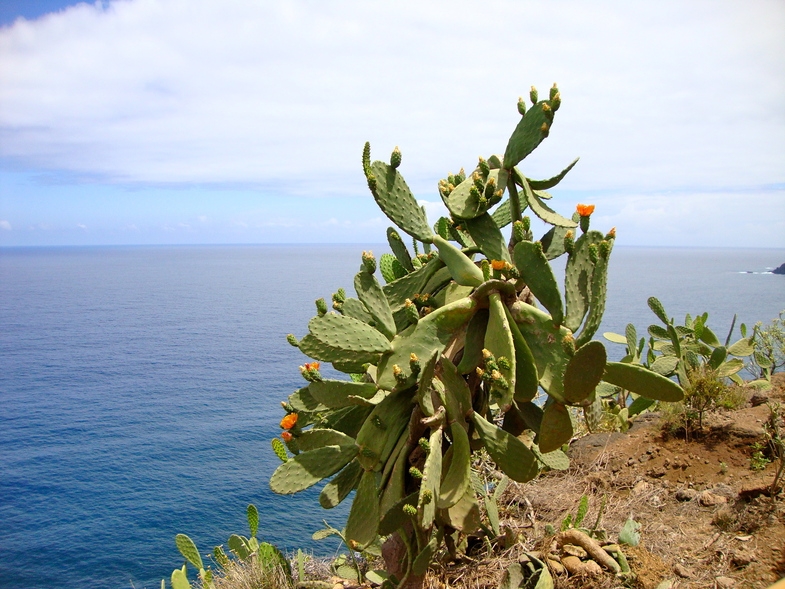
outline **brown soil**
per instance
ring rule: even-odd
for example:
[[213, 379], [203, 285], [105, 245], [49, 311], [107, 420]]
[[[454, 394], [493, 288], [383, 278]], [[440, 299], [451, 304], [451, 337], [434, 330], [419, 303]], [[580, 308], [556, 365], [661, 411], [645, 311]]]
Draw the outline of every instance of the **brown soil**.
[[[505, 568], [528, 551], [547, 553], [551, 540], [546, 531], [547, 523], [558, 529], [567, 513], [575, 514], [582, 494], [589, 497], [589, 510], [582, 526], [592, 528], [604, 496], [605, 506], [600, 525], [614, 541], [628, 516], [641, 523], [641, 542], [636, 548], [624, 547], [635, 580], [624, 580], [606, 572], [590, 577], [568, 577], [554, 574], [555, 589], [633, 587], [643, 589], [654, 589], [664, 580], [673, 580], [672, 589], [701, 589], [706, 588], [765, 589], [785, 575], [785, 493], [773, 498], [767, 493], [774, 476], [774, 462], [761, 471], [751, 471], [752, 443], [763, 441], [763, 425], [770, 413], [766, 403], [754, 406], [749, 402], [740, 410], [708, 414], [704, 419], [704, 428], [688, 441], [677, 435], [666, 435], [656, 413], [639, 418], [628, 433], [590, 434], [574, 442], [570, 448], [571, 468], [563, 472], [551, 472], [526, 485], [510, 484], [502, 499], [503, 524], [507, 529], [508, 549], [503, 550], [499, 541], [494, 556], [457, 564], [428, 574], [426, 587], [497, 587]], [[763, 394], [774, 402], [785, 402], [785, 373], [774, 375], [773, 388]]]

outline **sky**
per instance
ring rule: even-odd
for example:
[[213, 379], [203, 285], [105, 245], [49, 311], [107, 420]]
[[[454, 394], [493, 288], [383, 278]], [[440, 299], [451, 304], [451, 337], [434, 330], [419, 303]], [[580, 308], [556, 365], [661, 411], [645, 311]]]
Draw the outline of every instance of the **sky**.
[[568, 217], [579, 203], [596, 204], [591, 226], [603, 230], [616, 226], [619, 245], [785, 248], [785, 2], [778, 0], [722, 1], [501, 0], [434, 2], [211, 0], [112, 0], [90, 3], [49, 0], [0, 1], [0, 246], [135, 244], [300, 243], [381, 243], [390, 224], [369, 194], [360, 164], [363, 143], [370, 140], [374, 159], [387, 160], [395, 145], [403, 152], [402, 173], [433, 223], [444, 211], [435, 186], [447, 173], [475, 167], [478, 158], [502, 153], [519, 117], [515, 104], [534, 84], [543, 96], [556, 81], [563, 100], [549, 137], [519, 166], [529, 178], [550, 178], [578, 156], [579, 163], [553, 192], [552, 207]]

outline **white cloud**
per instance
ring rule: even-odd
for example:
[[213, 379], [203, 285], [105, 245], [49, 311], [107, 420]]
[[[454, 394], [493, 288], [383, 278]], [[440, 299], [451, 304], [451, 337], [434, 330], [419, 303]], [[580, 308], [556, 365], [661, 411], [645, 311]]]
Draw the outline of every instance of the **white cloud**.
[[785, 5], [778, 0], [633, 3], [615, 1], [546, 3], [503, 0], [485, 2], [389, 3], [350, 1], [332, 3], [183, 0], [130, 0], [92, 5], [83, 4], [33, 22], [20, 21], [0, 31], [0, 155], [30, 168], [45, 168], [116, 182], [171, 183], [247, 183], [271, 187], [279, 194], [365, 194], [357, 160], [364, 140], [371, 139], [375, 157], [384, 159], [395, 144], [403, 149], [403, 172], [418, 195], [434, 199], [436, 181], [447, 172], [474, 165], [477, 155], [502, 151], [517, 118], [514, 100], [534, 82], [543, 94], [552, 80], [559, 80], [564, 100], [551, 136], [526, 165], [532, 176], [549, 176], [578, 154], [583, 159], [564, 183], [566, 188], [648, 190], [773, 185], [785, 183]]
[[87, 226], [84, 224], [80, 224], [82, 223], [78, 224], [77, 223], [77, 227], [82, 230], [85, 231], [87, 230]]
[[12, 227], [10, 222], [6, 220], [0, 220], [0, 229], [4, 230], [5, 231], [11, 231]]

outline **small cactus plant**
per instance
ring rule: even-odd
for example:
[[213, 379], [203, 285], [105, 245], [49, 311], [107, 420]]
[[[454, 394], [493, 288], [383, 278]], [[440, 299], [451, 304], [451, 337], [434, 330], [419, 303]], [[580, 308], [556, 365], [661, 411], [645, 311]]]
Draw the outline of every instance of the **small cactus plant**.
[[[331, 509], [356, 489], [345, 532], [349, 545], [359, 550], [383, 535], [402, 546], [400, 558], [387, 558], [391, 579], [401, 586], [416, 584], [447, 538], [453, 547], [480, 527], [478, 495], [472, 485], [472, 454], [483, 448], [508, 478], [521, 483], [533, 479], [543, 467], [566, 468], [569, 462], [561, 449], [574, 435], [569, 407], [589, 409], [596, 401], [596, 388], [603, 382], [621, 386], [654, 400], [680, 400], [683, 392], [677, 383], [640, 365], [607, 361], [604, 345], [593, 339], [605, 309], [607, 270], [616, 230], [603, 233], [588, 228], [593, 206], [583, 205], [568, 218], [549, 207], [550, 193], [577, 162], [548, 180], [530, 180], [518, 166], [549, 134], [562, 98], [556, 87], [544, 101], [532, 88], [530, 107], [518, 102], [521, 117], [503, 154], [482, 158], [471, 173], [450, 174], [437, 185], [449, 214], [431, 226], [400, 172], [401, 156], [397, 147], [388, 163], [371, 160], [369, 144], [364, 147], [362, 163], [368, 186], [377, 204], [394, 225], [386, 232], [392, 253], [381, 255], [379, 266], [386, 285], [377, 281], [375, 257], [365, 251], [354, 284], [356, 299], [341, 292], [333, 296], [335, 312], [327, 312], [322, 299], [303, 339], [287, 338], [307, 356], [348, 375], [346, 380], [315, 377], [308, 363], [300, 369], [308, 382], [283, 404], [289, 415], [284, 440], [290, 454], [271, 476], [270, 487], [275, 493], [294, 494], [331, 477], [320, 493], [320, 505]], [[563, 297], [549, 261], [567, 255]], [[526, 210], [553, 227], [535, 242]], [[414, 255], [407, 249], [400, 232], [413, 238]], [[512, 225], [509, 241], [501, 232]]]

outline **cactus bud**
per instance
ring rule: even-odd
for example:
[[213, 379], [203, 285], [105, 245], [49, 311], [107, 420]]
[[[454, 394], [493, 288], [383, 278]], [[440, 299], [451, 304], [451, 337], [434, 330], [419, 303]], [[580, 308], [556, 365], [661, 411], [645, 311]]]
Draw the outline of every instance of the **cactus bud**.
[[294, 347], [299, 348], [299, 343], [296, 338], [293, 334], [287, 334], [286, 338], [288, 343]]
[[488, 200], [494, 197], [496, 192], [496, 182], [495, 178], [491, 177], [488, 181], [485, 186], [484, 195]]
[[530, 93], [530, 99], [532, 103], [532, 104], [536, 104], [538, 101], [538, 94], [537, 90], [535, 86], [531, 86]]
[[520, 273], [516, 267], [512, 265], [510, 265], [508, 269], [508, 273], [510, 278], [517, 280], [520, 278]]
[[367, 174], [367, 182], [368, 186], [371, 191], [374, 195], [376, 191], [377, 181], [374, 174], [373, 174], [369, 172]]
[[422, 500], [424, 505], [430, 504], [433, 499], [433, 495], [431, 490], [429, 489], [425, 489], [422, 494]]
[[575, 341], [572, 335], [569, 334], [564, 336], [562, 340], [562, 347], [565, 353], [570, 356], [573, 356], [575, 352]]
[[419, 446], [426, 452], [430, 452], [430, 446], [428, 441], [426, 438], [422, 437], [418, 441]]
[[526, 109], [526, 105], [524, 99], [520, 96], [518, 100], [517, 107], [518, 111], [521, 116], [525, 115]]
[[335, 292], [332, 296], [332, 300], [339, 303], [344, 303], [346, 299], [346, 294], [345, 289], [341, 288], [339, 288], [336, 293]]
[[470, 197], [476, 200], [480, 200], [479, 199], [481, 195], [479, 190], [476, 185], [471, 185], [470, 191]]
[[513, 242], [518, 243], [526, 240], [526, 235], [527, 231], [526, 228], [522, 222], [518, 220], [516, 220], [513, 225]]
[[458, 173], [455, 177], [456, 182], [455, 183], [456, 185], [462, 183], [466, 178], [466, 176], [464, 168], [461, 168]]
[[[287, 462], [289, 458], [283, 443], [280, 439], [274, 437], [271, 441], [272, 448], [276, 456], [283, 462]], [[292, 437], [290, 433], [285, 431], [282, 434], [283, 439], [288, 442]], [[286, 439], [285, 435], [283, 434], [287, 434], [290, 439]]]
[[553, 97], [551, 100], [551, 107], [553, 111], [554, 112], [555, 112], [559, 109], [561, 104], [561, 100], [560, 93], [557, 92]]
[[473, 182], [478, 191], [480, 191], [484, 190], [484, 181], [482, 177], [479, 173], [475, 171], [472, 176]]
[[418, 323], [420, 317], [419, 312], [415, 304], [410, 300], [406, 299], [404, 307], [406, 316], [410, 323], [414, 324]]
[[401, 162], [401, 153], [397, 145], [393, 151], [390, 158], [390, 165], [393, 169], [397, 169]]
[[535, 249], [538, 253], [542, 253], [543, 251], [543, 249], [542, 242], [538, 240], [539, 241], [534, 242], [534, 245]]
[[410, 367], [413, 374], [415, 375], [419, 374], [421, 370], [421, 366], [418, 358], [415, 353], [410, 353]]
[[549, 100], [553, 100], [555, 96], [559, 93], [559, 89], [558, 88], [557, 83], [554, 83], [549, 92]]
[[483, 357], [486, 361], [494, 359], [493, 355], [489, 350], [484, 348], [481, 353]]
[[397, 383], [403, 384], [407, 380], [407, 376], [406, 376], [401, 368], [397, 365], [393, 365], [393, 374], [396, 379]]
[[483, 259], [481, 262], [481, 268], [483, 276], [483, 280], [486, 281], [490, 280], [491, 276], [491, 270], [490, 265], [487, 259]]
[[512, 369], [512, 366], [510, 362], [506, 357], [502, 356], [498, 358], [497, 362], [500, 367], [508, 371]]
[[548, 137], [549, 133], [549, 127], [547, 123], [543, 123], [540, 128], [541, 133], [544, 137]]
[[483, 157], [479, 157], [478, 167], [483, 178], [487, 177], [490, 171], [490, 168], [488, 163]]
[[574, 234], [572, 230], [570, 230], [565, 233], [563, 245], [564, 249], [568, 254], [572, 254], [574, 250]]
[[315, 301], [317, 312], [320, 317], [325, 315], [328, 311], [326, 302], [324, 298], [320, 298]]
[[415, 506], [409, 504], [405, 504], [402, 509], [403, 512], [407, 515], [411, 517], [415, 517], [417, 514], [417, 510]]
[[523, 229], [527, 232], [530, 230], [531, 224], [531, 220], [529, 216], [524, 216], [522, 220]]
[[616, 235], [616, 230], [614, 226], [606, 235], [605, 239], [610, 241], [611, 240], [615, 239]]
[[608, 259], [610, 252], [610, 243], [606, 240], [602, 240], [599, 244], [599, 254], [602, 259]]
[[417, 467], [413, 466], [409, 468], [409, 474], [415, 479], [420, 480], [424, 477], [422, 473]]
[[548, 119], [551, 120], [553, 119], [553, 111], [550, 105], [549, 104], [544, 102], [542, 106], [542, 108], [543, 112]]
[[370, 167], [370, 143], [366, 142], [363, 149], [362, 160], [363, 169], [367, 177], [368, 175], [368, 171]]
[[596, 263], [598, 260], [598, 249], [596, 244], [591, 244], [589, 247], [589, 257], [592, 263]]
[[362, 262], [364, 270], [370, 274], [373, 274], [376, 270], [376, 260], [372, 252], [373, 251], [362, 251]]

